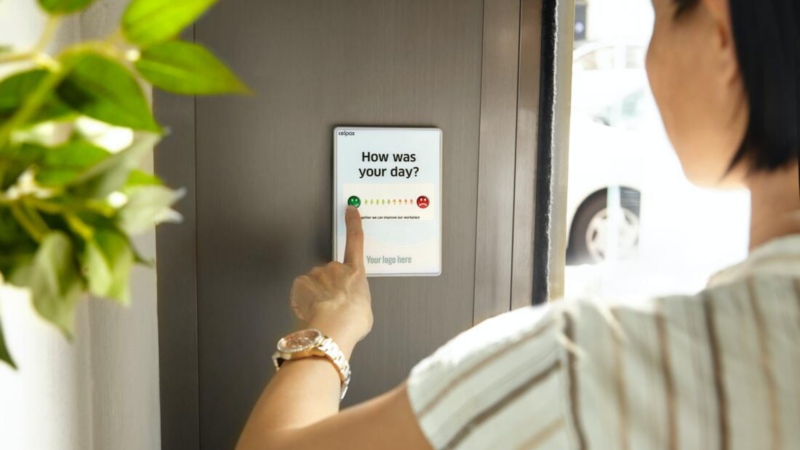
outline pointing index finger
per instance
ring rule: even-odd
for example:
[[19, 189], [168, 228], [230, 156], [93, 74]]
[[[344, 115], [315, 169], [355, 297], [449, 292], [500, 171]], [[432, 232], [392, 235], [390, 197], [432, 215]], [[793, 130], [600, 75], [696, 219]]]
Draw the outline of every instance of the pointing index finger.
[[344, 263], [355, 267], [364, 271], [364, 236], [360, 214], [357, 208], [353, 206], [348, 206], [345, 214], [346, 230], [346, 242], [344, 259]]

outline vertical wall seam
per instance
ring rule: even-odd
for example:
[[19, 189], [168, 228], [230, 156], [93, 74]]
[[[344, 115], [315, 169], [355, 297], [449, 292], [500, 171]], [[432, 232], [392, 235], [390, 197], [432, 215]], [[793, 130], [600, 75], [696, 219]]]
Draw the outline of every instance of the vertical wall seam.
[[510, 286], [508, 300], [508, 311], [512, 310], [513, 304], [514, 256], [515, 248], [514, 244], [515, 238], [516, 206], [516, 195], [517, 179], [516, 174], [517, 160], [519, 149], [519, 115], [521, 90], [522, 48], [523, 5], [526, 0], [519, 0], [519, 8], [517, 49], [517, 78], [516, 82], [517, 88], [516, 103], [514, 121], [515, 125], [514, 148], [514, 161], [512, 168], [511, 175], [513, 179], [512, 198], [511, 235], [511, 255], [509, 277], [508, 282]]
[[478, 134], [477, 138], [478, 150], [478, 159], [476, 168], [475, 201], [476, 208], [475, 221], [474, 258], [473, 271], [472, 318], [470, 327], [475, 325], [477, 302], [477, 270], [478, 262], [477, 258], [478, 254], [478, 217], [480, 186], [480, 181], [481, 139], [481, 135], [482, 131], [480, 125], [483, 114], [483, 88], [484, 66], [485, 49], [484, 45], [486, 37], [486, 8], [487, 2], [484, 0], [483, 5], [481, 51], [479, 92], [478, 125]]
[[[202, 397], [201, 380], [202, 374], [200, 360], [201, 356], [200, 335], [199, 292], [198, 279], [199, 281], [198, 261], [199, 257], [198, 246], [199, 211], [198, 206], [198, 185], [197, 181], [198, 165], [198, 154], [197, 149], [198, 145], [197, 130], [197, 96], [192, 96], [193, 112], [193, 138], [194, 160], [193, 183], [195, 191], [194, 200], [194, 212], [195, 216], [194, 237], [194, 279], [195, 287], [194, 291], [195, 309], [195, 334], [197, 358], [197, 400], [198, 404], [197, 415], [198, 443], [199, 448], [203, 448], [202, 441], [202, 428], [201, 424], [202, 418]], [[196, 24], [192, 24], [192, 42], [196, 42]]]
[[93, 354], [92, 335], [92, 306], [91, 301], [87, 301], [87, 321], [89, 326], [86, 327], [87, 357], [89, 363], [88, 378], [88, 397], [90, 408], [90, 413], [88, 414], [89, 426], [89, 450], [94, 450], [96, 446], [95, 443], [95, 411], [98, 411], [94, 404], [95, 400], [95, 375], [94, 377], [95, 367]]
[[514, 179], [509, 177], [509, 171], [515, 171], [518, 92], [518, 67], [512, 66], [519, 63], [519, 17], [513, 17], [513, 13], [520, 14], [520, 0], [503, 0], [495, 2], [484, 2], [483, 36], [481, 74], [481, 107], [477, 183], [478, 187], [476, 223], [473, 324], [484, 319], [509, 310], [511, 294], [512, 239], [513, 231], [506, 228], [513, 226], [513, 199]]

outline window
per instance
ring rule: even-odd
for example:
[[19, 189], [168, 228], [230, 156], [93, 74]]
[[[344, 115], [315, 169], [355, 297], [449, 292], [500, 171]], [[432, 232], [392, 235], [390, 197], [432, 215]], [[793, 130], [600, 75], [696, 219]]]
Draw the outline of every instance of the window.
[[630, 0], [588, 0], [583, 23], [585, 39], [576, 42], [573, 57], [572, 101], [567, 204], [567, 266], [565, 270], [565, 293], [568, 297], [592, 295], [616, 297], [693, 293], [703, 288], [709, 275], [746, 257], [748, 237], [749, 198], [746, 192], [721, 192], [695, 187], [686, 180], [664, 130], [646, 75], [645, 58], [653, 17], [650, 3]]

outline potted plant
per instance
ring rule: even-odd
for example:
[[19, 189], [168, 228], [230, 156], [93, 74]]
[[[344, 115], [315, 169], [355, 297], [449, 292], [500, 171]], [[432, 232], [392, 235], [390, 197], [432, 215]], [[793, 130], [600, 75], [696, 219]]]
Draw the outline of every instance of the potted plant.
[[[150, 264], [138, 255], [130, 238], [160, 222], [176, 220], [180, 217], [171, 207], [183, 193], [166, 186], [158, 177], [139, 169], [142, 160], [165, 134], [164, 129], [154, 118], [143, 87], [147, 85], [181, 95], [246, 94], [250, 90], [204, 46], [180, 40], [177, 36], [218, 0], [132, 0], [122, 17], [118, 31], [104, 39], [77, 42], [52, 54], [45, 51], [64, 17], [82, 11], [96, 0], [38, 0], [39, 5], [50, 15], [40, 41], [31, 49], [14, 49], [0, 45], [0, 68], [13, 67], [11, 74], [0, 80], [0, 272], [4, 282], [29, 290], [36, 312], [71, 339], [75, 307], [88, 294], [126, 304], [130, 302], [129, 276], [134, 264]], [[13, 367], [14, 361], [4, 339], [0, 321], [0, 359]]]

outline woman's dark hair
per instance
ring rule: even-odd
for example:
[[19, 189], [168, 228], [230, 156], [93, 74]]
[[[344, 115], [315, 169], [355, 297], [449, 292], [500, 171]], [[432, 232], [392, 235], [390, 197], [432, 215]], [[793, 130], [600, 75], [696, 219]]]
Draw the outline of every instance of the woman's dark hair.
[[[729, 0], [733, 32], [738, 60], [750, 108], [750, 116], [747, 131], [740, 148], [730, 165], [731, 169], [742, 161], [749, 163], [753, 171], [764, 170], [771, 171], [798, 161], [798, 106], [800, 102], [799, 80], [800, 70], [800, 32], [800, 0]], [[677, 16], [679, 17], [697, 5], [702, 0], [674, 0], [678, 3]]]

